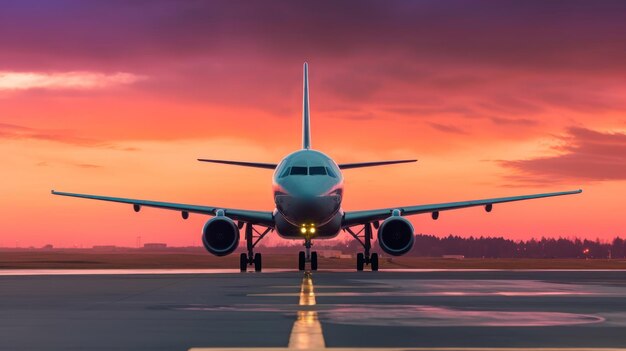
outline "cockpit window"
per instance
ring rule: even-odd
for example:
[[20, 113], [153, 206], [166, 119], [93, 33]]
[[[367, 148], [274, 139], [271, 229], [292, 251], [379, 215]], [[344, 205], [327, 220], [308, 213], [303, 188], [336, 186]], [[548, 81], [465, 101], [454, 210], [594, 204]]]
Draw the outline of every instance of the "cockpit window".
[[325, 175], [327, 174], [326, 169], [325, 167], [321, 166], [312, 166], [314, 167], [309, 167], [309, 175]]
[[330, 167], [325, 167], [326, 170], [328, 175], [334, 178], [336, 178], [336, 175]]
[[280, 176], [280, 178], [283, 178], [290, 174], [291, 168], [292, 167], [289, 167], [285, 168], [285, 169]]
[[303, 167], [295, 166], [293, 167], [291, 167], [290, 175], [306, 175], [308, 174], [307, 167]]

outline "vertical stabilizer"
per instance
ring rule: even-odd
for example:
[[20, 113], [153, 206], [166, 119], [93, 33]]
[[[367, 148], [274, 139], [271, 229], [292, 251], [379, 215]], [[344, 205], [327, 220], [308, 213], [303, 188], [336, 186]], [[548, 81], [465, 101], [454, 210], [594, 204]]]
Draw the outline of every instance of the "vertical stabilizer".
[[311, 149], [310, 120], [309, 94], [308, 71], [308, 65], [305, 61], [303, 71], [303, 131], [302, 138], [303, 146], [302, 144], [303, 149]]

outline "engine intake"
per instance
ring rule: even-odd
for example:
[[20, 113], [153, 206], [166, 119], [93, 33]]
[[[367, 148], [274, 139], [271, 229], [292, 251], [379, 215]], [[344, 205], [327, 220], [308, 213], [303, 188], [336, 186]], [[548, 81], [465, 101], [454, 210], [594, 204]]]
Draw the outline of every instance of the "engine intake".
[[238, 247], [239, 239], [239, 230], [237, 226], [230, 218], [222, 216], [217, 216], [207, 221], [202, 230], [202, 242], [207, 251], [218, 256], [224, 256], [230, 254]]
[[388, 218], [379, 226], [378, 233], [378, 243], [382, 250], [388, 254], [396, 256], [402, 255], [408, 252], [412, 248], [414, 241], [414, 230], [412, 224], [405, 218], [398, 216], [393, 216]]

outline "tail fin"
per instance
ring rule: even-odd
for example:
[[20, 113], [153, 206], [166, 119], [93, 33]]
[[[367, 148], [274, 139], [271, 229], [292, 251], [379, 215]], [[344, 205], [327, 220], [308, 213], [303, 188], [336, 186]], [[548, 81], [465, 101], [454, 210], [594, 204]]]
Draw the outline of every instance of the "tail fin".
[[308, 73], [308, 63], [305, 62], [303, 69], [303, 131], [302, 138], [303, 146], [302, 144], [303, 149], [311, 149], [310, 120], [309, 94]]

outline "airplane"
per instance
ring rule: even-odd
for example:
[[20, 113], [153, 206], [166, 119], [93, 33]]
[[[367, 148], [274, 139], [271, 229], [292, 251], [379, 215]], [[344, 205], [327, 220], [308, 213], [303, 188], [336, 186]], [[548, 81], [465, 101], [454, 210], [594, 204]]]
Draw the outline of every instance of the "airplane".
[[439, 219], [439, 212], [482, 205], [486, 212], [491, 212], [494, 204], [582, 193], [581, 189], [572, 191], [556, 192], [455, 202], [392, 207], [357, 211], [344, 211], [341, 205], [343, 198], [343, 170], [415, 162], [415, 159], [349, 163], [338, 163], [322, 152], [312, 149], [309, 96], [308, 64], [304, 62], [303, 74], [302, 148], [286, 156], [278, 164], [201, 158], [197, 161], [273, 170], [273, 192], [275, 207], [274, 211], [260, 211], [213, 206], [185, 204], [52, 191], [56, 195], [131, 204], [136, 213], [143, 207], [151, 207], [179, 211], [184, 220], [192, 213], [212, 216], [202, 228], [202, 244], [209, 253], [219, 256], [229, 255], [239, 247], [240, 231], [244, 228], [244, 238], [246, 242], [246, 252], [240, 254], [240, 271], [245, 272], [252, 264], [257, 272], [262, 271], [262, 254], [253, 252], [258, 243], [270, 233], [275, 231], [282, 238], [304, 241], [305, 250], [298, 253], [298, 270], [304, 270], [307, 262], [313, 271], [318, 269], [317, 252], [311, 251], [312, 239], [332, 239], [344, 230], [362, 245], [364, 251], [358, 253], [356, 259], [356, 271], [363, 271], [368, 264], [373, 272], [379, 269], [378, 253], [372, 253], [373, 228], [377, 230], [377, 241], [381, 251], [393, 256], [403, 255], [411, 250], [414, 242], [414, 228], [406, 216], [429, 213], [433, 220]]

